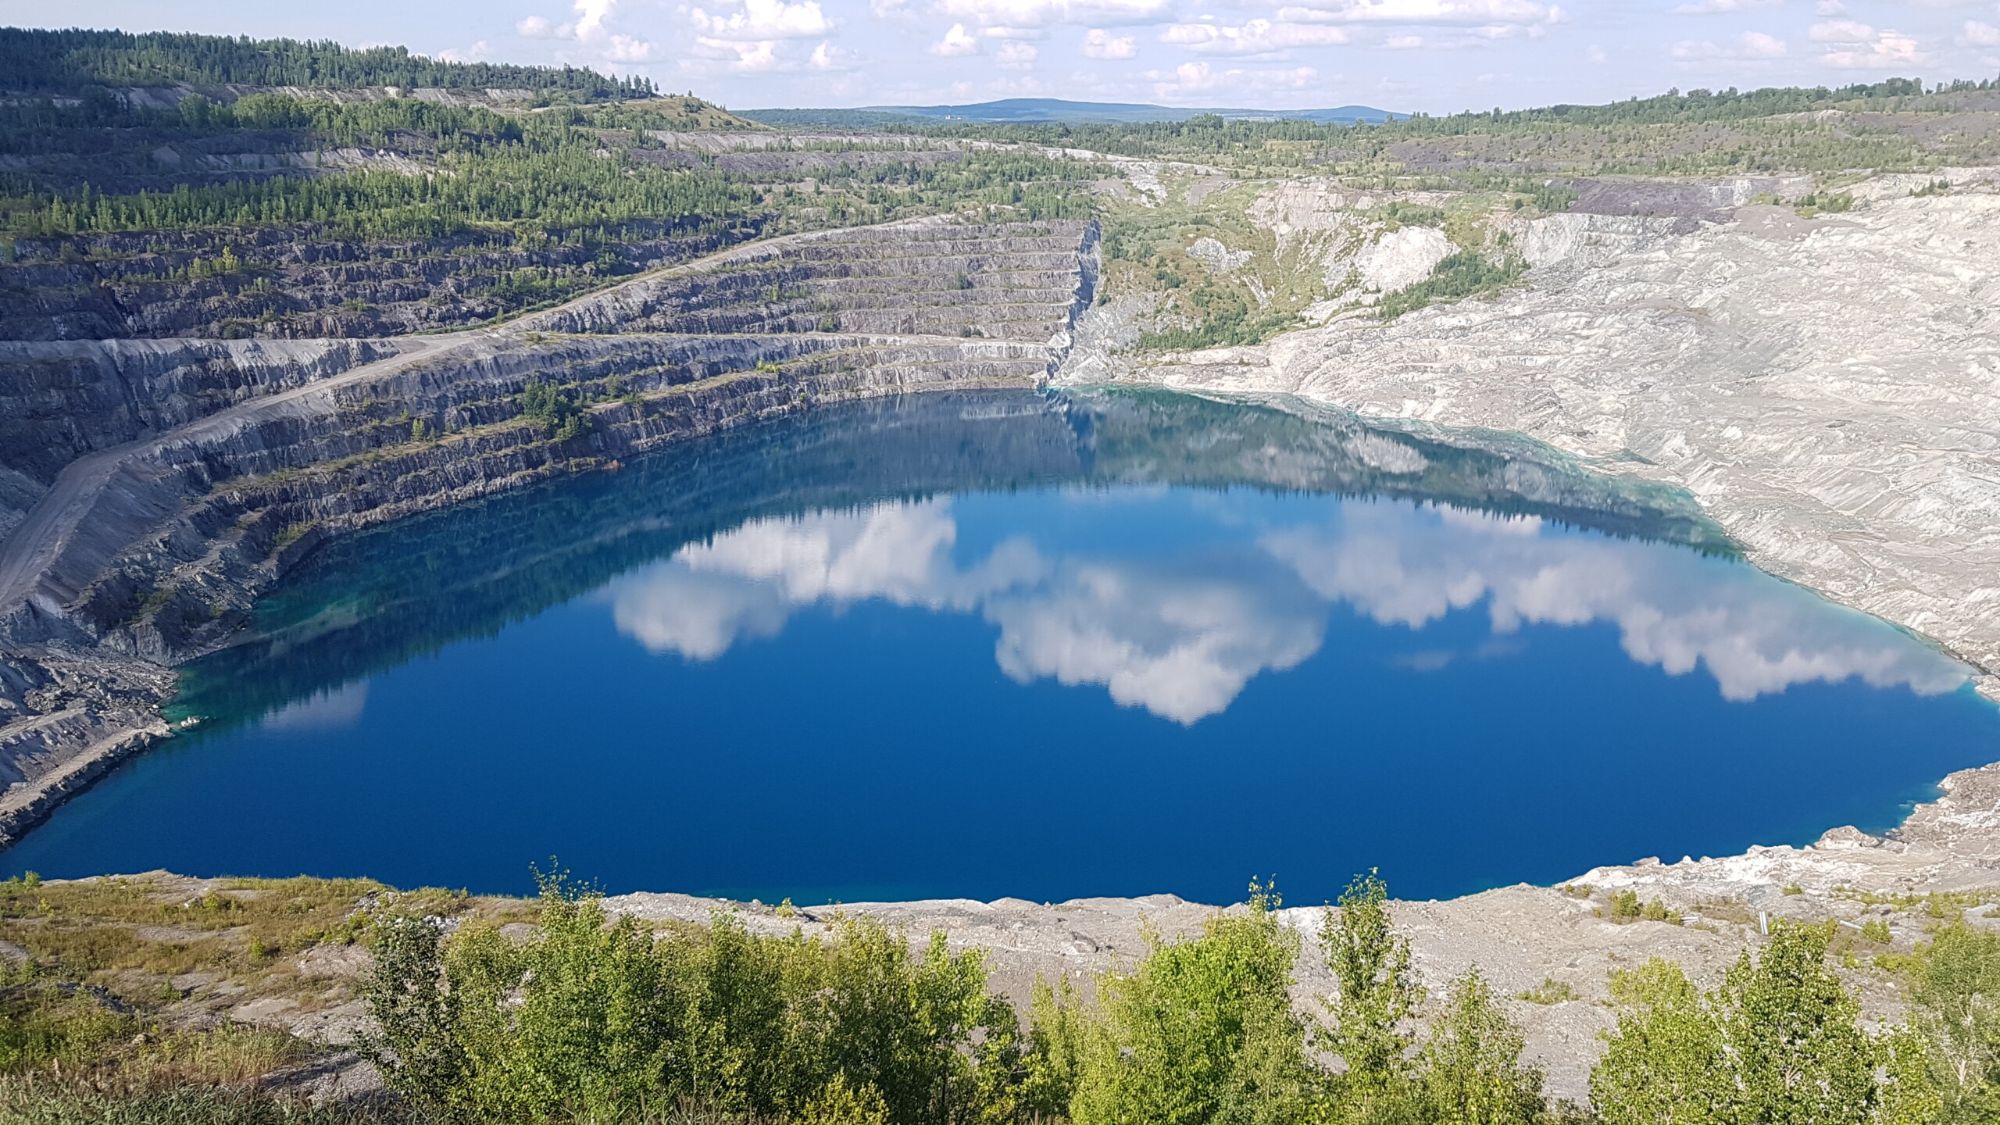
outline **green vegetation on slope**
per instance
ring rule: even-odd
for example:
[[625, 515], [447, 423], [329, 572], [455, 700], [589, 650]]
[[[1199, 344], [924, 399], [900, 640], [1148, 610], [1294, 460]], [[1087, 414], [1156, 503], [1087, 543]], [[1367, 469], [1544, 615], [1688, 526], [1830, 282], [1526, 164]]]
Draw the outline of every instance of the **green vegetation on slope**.
[[[294, 152], [422, 140], [418, 147], [435, 165], [435, 175], [370, 168], [324, 175], [286, 175], [118, 195], [99, 194], [87, 183], [72, 193], [20, 191], [0, 200], [0, 223], [23, 237], [216, 226], [312, 222], [348, 237], [434, 237], [479, 224], [530, 222], [546, 230], [611, 225], [641, 218], [701, 226], [726, 221], [749, 210], [751, 194], [713, 170], [663, 168], [634, 159], [626, 152], [606, 152], [596, 133], [561, 116], [511, 118], [487, 110], [444, 107], [407, 99], [357, 105], [308, 102], [264, 94], [222, 106], [195, 97], [180, 103], [176, 124], [189, 132], [288, 131]], [[15, 128], [58, 134], [62, 126], [31, 121]]]
[[1518, 256], [1509, 256], [1497, 265], [1475, 251], [1459, 251], [1443, 259], [1426, 280], [1384, 296], [1376, 310], [1382, 320], [1393, 320], [1404, 314], [1433, 304], [1446, 303], [1498, 291], [1520, 278], [1526, 271], [1526, 262]]
[[411, 54], [406, 48], [391, 46], [350, 49], [332, 41], [271, 40], [165, 32], [130, 33], [112, 30], [0, 28], [0, 89], [39, 92], [73, 92], [92, 85], [119, 86], [228, 84], [315, 87], [396, 87], [478, 89], [521, 89], [568, 98], [594, 100], [652, 96], [653, 82], [641, 77], [615, 78], [583, 68], [447, 62]]
[[[170, 189], [106, 194], [89, 180], [62, 190], [24, 172], [0, 178], [0, 227], [19, 237], [311, 222], [348, 237], [433, 237], [482, 224], [526, 224], [549, 231], [604, 227], [641, 219], [709, 227], [759, 210], [813, 225], [882, 221], [902, 215], [971, 206], [1027, 218], [1078, 216], [1091, 210], [1078, 188], [1093, 168], [1024, 152], [974, 152], [952, 161], [840, 161], [753, 176], [727, 173], [703, 161], [676, 162], [646, 130], [690, 127], [644, 103], [513, 115], [404, 98], [347, 105], [261, 93], [226, 104], [191, 96], [171, 113], [88, 99], [74, 106], [32, 100], [0, 110], [0, 142], [13, 152], [102, 157], [130, 147], [139, 159], [162, 143], [202, 144], [228, 136], [227, 148], [304, 154], [314, 159], [276, 175], [266, 170], [201, 184], [182, 178]], [[329, 150], [388, 149], [414, 166], [322, 172], [313, 168]]]
[[[1365, 875], [1321, 915], [1317, 936], [1337, 989], [1311, 1008], [1294, 1003], [1300, 934], [1280, 921], [1275, 893], [1253, 883], [1250, 907], [1213, 915], [1195, 937], [1158, 939], [1130, 971], [1037, 990], [1024, 1016], [988, 989], [982, 955], [836, 913], [819, 934], [755, 935], [727, 911], [703, 925], [612, 919], [599, 897], [550, 880], [526, 930], [520, 907], [428, 893], [399, 896], [369, 884], [311, 881], [238, 883], [179, 902], [143, 882], [0, 885], [0, 932], [18, 947], [0, 984], [0, 1120], [30, 1122], [637, 1122], [984, 1123], [1073, 1121], [1079, 1125], [1338, 1125], [1403, 1122], [1743, 1125], [1952, 1125], [1993, 1120], [2000, 1099], [2000, 936], [1951, 923], [1907, 959], [1909, 1019], [1877, 1033], [1862, 1028], [1856, 1002], [1827, 963], [1831, 927], [1782, 924], [1708, 992], [1659, 959], [1615, 975], [1611, 995], [1619, 1017], [1590, 1080], [1590, 1106], [1551, 1104], [1498, 997], [1475, 969], [1428, 993], [1412, 971], [1408, 942], [1392, 925], [1381, 880]], [[310, 1060], [319, 1050], [279, 1032], [229, 1025], [180, 1031], [160, 1021], [179, 995], [142, 987], [175, 974], [242, 982], [237, 998], [359, 994], [377, 1019], [361, 1050], [380, 1064], [397, 1101], [317, 1110], [244, 1084]], [[302, 952], [369, 944], [374, 967], [351, 985], [301, 975]], [[1551, 988], [1537, 1003], [1575, 1003], [1572, 993]]]

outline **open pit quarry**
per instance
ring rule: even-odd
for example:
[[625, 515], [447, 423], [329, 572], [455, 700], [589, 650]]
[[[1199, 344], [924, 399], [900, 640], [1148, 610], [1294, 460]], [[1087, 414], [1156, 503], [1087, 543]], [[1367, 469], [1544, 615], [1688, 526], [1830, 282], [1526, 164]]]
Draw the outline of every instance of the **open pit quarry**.
[[[24, 824], [127, 753], [166, 733], [156, 709], [171, 691], [171, 664], [215, 645], [242, 624], [255, 594], [327, 536], [568, 472], [601, 468], [677, 440], [834, 401], [936, 388], [1035, 388], [1061, 362], [1072, 324], [1095, 292], [1096, 227], [1083, 221], [992, 226], [928, 221], [768, 239], [665, 268], [498, 327], [366, 340], [113, 339], [0, 341], [0, 362], [11, 374], [4, 396], [0, 630], [8, 645], [0, 682], [0, 822]], [[579, 394], [574, 425], [522, 416], [522, 391], [545, 378]]]
[[[1141, 383], [1222, 396], [1293, 396], [1441, 440], [1476, 444], [1479, 430], [1522, 434], [1597, 472], [1682, 488], [1765, 569], [1930, 639], [1978, 669], [1981, 691], [2000, 692], [2000, 172], [1958, 168], [1946, 194], [1914, 195], [1931, 177], [1878, 177], [1854, 187], [1855, 210], [1812, 216], [1755, 199], [1796, 189], [1785, 182], [1580, 186], [1572, 211], [1539, 217], [1496, 212], [1489, 224], [1531, 267], [1505, 291], [1380, 320], [1378, 296], [1421, 281], [1453, 248], [1441, 230], [1364, 219], [1395, 197], [1305, 179], [1262, 184], [1250, 221], [1342, 291], [1266, 344], [1167, 354], [1130, 349], [1146, 303], [1100, 290], [1099, 227], [1080, 221], [986, 224], [934, 220], [658, 251], [652, 271], [591, 295], [487, 327], [430, 333], [420, 271], [320, 337], [224, 340], [205, 335], [228, 311], [165, 294], [137, 306], [102, 293], [14, 316], [0, 345], [0, 641], [0, 825], [16, 833], [124, 756], [169, 733], [157, 708], [173, 692], [173, 664], [219, 645], [244, 623], [256, 594], [329, 536], [639, 454], [716, 428], [850, 399], [923, 390]], [[1555, 1095], [1578, 1098], [1606, 1028], [1608, 972], [1666, 955], [1709, 983], [1776, 917], [1888, 922], [1894, 948], [1908, 950], [1940, 916], [2000, 927], [1975, 894], [2000, 885], [2000, 765], [1959, 774], [1887, 838], [1834, 828], [1816, 844], [1710, 859], [1663, 857], [1581, 873], [1566, 889], [1519, 887], [1395, 909], [1430, 985], [1477, 963], [1508, 998], [1557, 981], [1572, 999], [1507, 1001]], [[1051, 904], [932, 902], [843, 907], [989, 951], [1000, 989], [1023, 997], [1035, 976], [1085, 979], [1134, 959], [1151, 932], [1188, 933], [1211, 908], [1160, 897]], [[235, 1007], [219, 996], [216, 1012], [340, 1044], [351, 1038], [359, 1008]], [[588, 394], [588, 424], [566, 438], [520, 410], [523, 390], [552, 371]], [[1213, 169], [1123, 160], [1107, 195], [1164, 201], [1161, 176], [1216, 180]], [[721, 903], [667, 894], [633, 894], [611, 906], [649, 918], [703, 919]], [[1857, 963], [1846, 971], [1872, 1018], [1893, 1018], [1900, 1002], [1893, 979]], [[1680, 921], [1613, 921], [1606, 896], [1627, 888], [1680, 912]], [[827, 913], [735, 905], [754, 929], [816, 928]], [[1246, 248], [1213, 237], [1189, 253], [1217, 272], [1244, 269]], [[1310, 940], [1297, 997], [1310, 1010], [1329, 982]], [[359, 1063], [314, 1078], [332, 1089], [368, 1081]], [[717, 149], [757, 160], [757, 145], [730, 141]], [[1316, 907], [1285, 915], [1310, 935]]]

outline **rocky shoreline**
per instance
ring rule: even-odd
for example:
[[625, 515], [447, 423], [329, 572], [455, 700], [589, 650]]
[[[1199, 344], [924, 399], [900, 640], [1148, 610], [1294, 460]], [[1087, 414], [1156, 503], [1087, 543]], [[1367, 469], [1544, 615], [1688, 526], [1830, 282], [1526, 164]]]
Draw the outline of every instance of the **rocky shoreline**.
[[[1411, 939], [1417, 973], [1433, 989], [1477, 965], [1527, 1033], [1529, 1060], [1547, 1069], [1552, 1095], [1580, 1099], [1603, 1033], [1616, 1023], [1607, 988], [1610, 974], [1657, 956], [1676, 961], [1700, 982], [1714, 983], [1742, 950], [1758, 941], [1769, 919], [1836, 924], [1844, 936], [1839, 946], [1860, 956], [1843, 971], [1871, 1020], [1889, 1021], [1900, 1013], [1900, 984], [1872, 963], [1873, 955], [1912, 948], [1937, 921], [1960, 917], [1975, 927], [2000, 928], [2000, 763], [1950, 775], [1937, 800], [1918, 806], [1902, 826], [1878, 838], [1846, 826], [1807, 846], [1754, 847], [1742, 855], [1599, 867], [1557, 887], [1510, 886], [1450, 900], [1394, 903], [1395, 922]], [[1096, 974], [1129, 966], [1146, 948], [1148, 932], [1170, 938], [1193, 933], [1215, 908], [1166, 895], [1039, 904], [1017, 899], [862, 903], [796, 910], [671, 894], [637, 893], [610, 898], [610, 909], [650, 920], [704, 921], [717, 909], [733, 911], [756, 933], [819, 932], [837, 912], [870, 917], [918, 936], [942, 929], [955, 946], [986, 950], [996, 989], [1025, 1002], [1036, 978], [1088, 984]], [[1286, 907], [1283, 920], [1307, 938], [1295, 999], [1309, 1013], [1333, 985], [1314, 940], [1322, 910], [1315, 905]], [[1609, 896], [1627, 889], [1668, 908], [1678, 921], [1614, 918]], [[1862, 922], [1887, 924], [1887, 944], [1859, 939]]]
[[[1936, 801], [1918, 806], [1903, 826], [1880, 837], [1841, 827], [1805, 847], [1758, 847], [1736, 856], [1599, 867], [1555, 887], [1516, 885], [1441, 901], [1394, 901], [1389, 905], [1396, 928], [1410, 940], [1416, 977], [1432, 993], [1469, 968], [1481, 970], [1503, 1009], [1525, 1032], [1525, 1061], [1544, 1069], [1552, 1097], [1585, 1099], [1588, 1075], [1617, 1016], [1608, 988], [1611, 975], [1657, 957], [1673, 961], [1708, 987], [1778, 919], [1834, 926], [1834, 963], [1870, 1024], [1888, 1025], [1903, 1015], [1903, 983], [1893, 964], [1946, 922], [2000, 931], [2000, 764], [1951, 774]], [[1024, 1006], [1038, 981], [1068, 980], [1089, 996], [1100, 974], [1128, 969], [1154, 940], [1192, 936], [1215, 911], [1248, 909], [1195, 903], [1170, 895], [1038, 903], [1017, 899], [853, 903], [807, 908], [641, 891], [607, 898], [608, 910], [652, 923], [704, 923], [723, 911], [758, 935], [823, 934], [843, 916], [874, 919], [920, 943], [940, 931], [953, 948], [983, 951], [993, 990]], [[381, 1087], [371, 1067], [347, 1050], [367, 1019], [365, 1004], [334, 988], [320, 998], [243, 995], [224, 978], [190, 975], [181, 1017], [210, 1025], [219, 1019], [277, 1028], [334, 1050], [300, 1073], [275, 1080], [320, 1098], [362, 1096]], [[1292, 996], [1302, 1016], [1317, 1018], [1334, 984], [1317, 941], [1323, 906], [1284, 906], [1278, 916], [1303, 939]], [[162, 901], [194, 902], [215, 894], [269, 895], [283, 888], [235, 889], [228, 881], [157, 873], [106, 877]], [[297, 972], [312, 980], [359, 982], [369, 969], [365, 949], [335, 942], [294, 951]], [[1621, 915], [1611, 896], [1624, 891], [1661, 908], [1654, 917]], [[518, 900], [478, 899], [469, 903], [489, 914], [526, 917]]]

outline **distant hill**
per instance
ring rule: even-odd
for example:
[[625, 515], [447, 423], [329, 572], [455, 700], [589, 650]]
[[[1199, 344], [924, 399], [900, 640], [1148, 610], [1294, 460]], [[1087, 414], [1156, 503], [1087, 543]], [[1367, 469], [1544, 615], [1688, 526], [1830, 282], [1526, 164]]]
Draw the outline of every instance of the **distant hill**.
[[846, 109], [774, 109], [739, 111], [737, 115], [772, 125], [835, 127], [864, 127], [900, 123], [948, 121], [1001, 124], [1016, 123], [1102, 124], [1176, 122], [1211, 113], [1232, 120], [1299, 120], [1336, 124], [1376, 123], [1405, 118], [1407, 114], [1354, 105], [1323, 109], [1281, 110], [1242, 108], [1180, 108], [1141, 103], [1084, 102], [1041, 98], [1017, 98], [962, 105], [875, 106]]

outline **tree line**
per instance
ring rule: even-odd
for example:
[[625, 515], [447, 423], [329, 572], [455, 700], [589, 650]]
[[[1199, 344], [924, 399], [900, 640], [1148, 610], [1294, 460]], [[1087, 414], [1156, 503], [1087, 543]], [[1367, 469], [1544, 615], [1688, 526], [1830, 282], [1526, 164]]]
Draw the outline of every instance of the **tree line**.
[[385, 86], [470, 89], [522, 89], [586, 100], [650, 97], [656, 92], [651, 80], [638, 76], [617, 78], [583, 68], [444, 61], [413, 54], [399, 45], [353, 49], [331, 40], [258, 39], [168, 32], [131, 33], [113, 30], [0, 28], [0, 86], [10, 90], [72, 92], [89, 86], [200, 85], [230, 84], [317, 87]]
[[1948, 926], [1914, 960], [1909, 1022], [1878, 1034], [1862, 1029], [1857, 1004], [1827, 964], [1828, 928], [1781, 923], [1759, 953], [1744, 953], [1715, 990], [1701, 991], [1669, 962], [1655, 960], [1613, 978], [1619, 1020], [1591, 1077], [1588, 1105], [1555, 1103], [1544, 1094], [1542, 1072], [1522, 1060], [1524, 1039], [1477, 968], [1456, 977], [1434, 998], [1414, 976], [1408, 940], [1392, 926], [1382, 881], [1363, 875], [1321, 916], [1317, 935], [1338, 988], [1321, 1002], [1325, 1018], [1303, 1019], [1293, 997], [1301, 937], [1279, 919], [1275, 891], [1253, 883], [1249, 910], [1213, 915], [1197, 937], [1158, 939], [1132, 971], [1099, 977], [1090, 998], [1069, 984], [1038, 988], [1025, 1017], [988, 990], [981, 954], [953, 950], [941, 932], [915, 953], [902, 935], [860, 918], [840, 918], [825, 936], [755, 936], [730, 914], [658, 933], [627, 915], [612, 921], [598, 897], [546, 883], [535, 937], [512, 942], [487, 925], [447, 935], [433, 921], [404, 917], [381, 922], [367, 999], [379, 1029], [362, 1045], [409, 1107], [440, 1121], [608, 1121], [674, 1119], [894, 1125], [1070, 1121], [1080, 1125], [1530, 1125], [1599, 1122], [1609, 1125], [1905, 1125], [1989, 1121], [2000, 1111], [2000, 935]]

